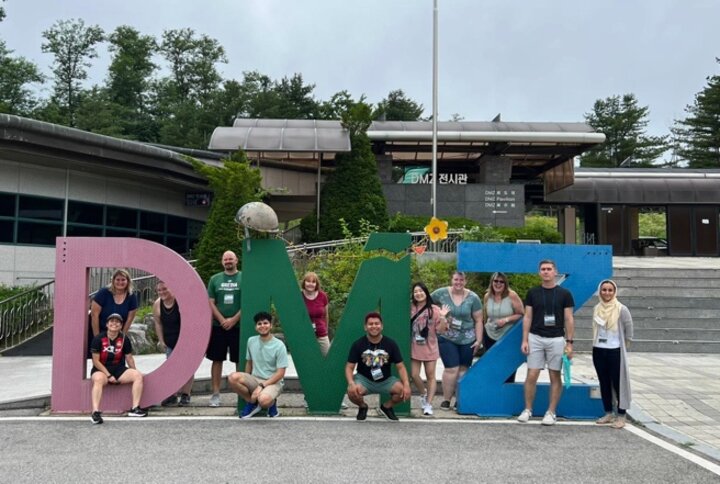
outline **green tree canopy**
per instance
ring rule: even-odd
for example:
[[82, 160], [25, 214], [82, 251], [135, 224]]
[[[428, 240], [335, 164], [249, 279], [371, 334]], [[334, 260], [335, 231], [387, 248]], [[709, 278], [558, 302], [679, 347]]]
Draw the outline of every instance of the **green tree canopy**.
[[30, 115], [38, 102], [29, 85], [35, 83], [42, 83], [44, 79], [36, 65], [22, 57], [16, 57], [11, 55], [13, 51], [9, 50], [4, 41], [0, 39], [0, 112], [25, 116]]
[[378, 105], [373, 114], [373, 119], [383, 119], [389, 121], [416, 121], [420, 119], [424, 109], [422, 104], [419, 104], [406, 96], [402, 89], [392, 90]]
[[49, 29], [42, 32], [42, 37], [46, 40], [41, 47], [43, 52], [53, 54], [54, 58], [52, 70], [54, 75], [54, 90], [51, 102], [56, 105], [65, 125], [75, 126], [76, 112], [81, 100], [82, 83], [87, 77], [87, 69], [92, 65], [89, 60], [97, 57], [96, 45], [104, 40], [104, 31], [98, 26], [85, 26], [83, 19], [59, 20]]
[[[707, 85], [696, 95], [692, 105], [688, 105], [685, 109], [687, 116], [684, 120], [678, 120], [672, 131], [678, 143], [677, 154], [688, 162], [689, 168], [720, 168], [720, 74], [707, 77]], [[720, 63], [720, 58], [716, 58], [716, 62]]]
[[629, 158], [633, 167], [647, 167], [652, 166], [654, 162], [662, 153], [668, 149], [667, 136], [657, 137], [644, 135], [648, 123], [649, 107], [640, 107], [634, 94], [626, 94], [596, 100], [592, 111], [585, 114], [586, 123], [606, 135], [606, 141], [581, 156], [581, 167], [618, 167], [624, 161]]
[[241, 242], [242, 236], [239, 228], [234, 219], [239, 208], [248, 202], [261, 200], [261, 176], [258, 168], [251, 168], [244, 152], [237, 152], [231, 157], [224, 160], [221, 167], [210, 166], [193, 159], [191, 161], [195, 170], [207, 177], [213, 196], [208, 217], [193, 255], [197, 260], [196, 268], [201, 277], [206, 283], [213, 274], [221, 270], [220, 261], [223, 251], [232, 250], [237, 254], [238, 258], [242, 257]]
[[370, 124], [371, 107], [362, 100], [350, 105], [342, 115], [343, 126], [349, 130], [352, 152], [336, 155], [336, 168], [328, 177], [321, 190], [320, 219], [320, 234], [316, 232], [317, 215], [313, 214], [304, 218], [301, 225], [304, 241], [339, 239], [343, 237], [342, 218], [351, 232], [356, 234], [362, 231], [362, 220], [383, 229], [387, 226], [388, 220], [386, 203], [378, 173], [376, 160], [371, 148], [371, 144], [366, 132]]

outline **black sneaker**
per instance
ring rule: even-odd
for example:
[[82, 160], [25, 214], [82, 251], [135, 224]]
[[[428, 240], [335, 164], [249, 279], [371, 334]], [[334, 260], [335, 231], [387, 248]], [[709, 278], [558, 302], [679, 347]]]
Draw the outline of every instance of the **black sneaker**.
[[179, 402], [179, 406], [186, 406], [190, 405], [191, 399], [190, 395], [185, 393], [182, 393]]
[[93, 424], [102, 424], [104, 421], [101, 415], [101, 412], [97, 411], [95, 411], [91, 413], [91, 420]]
[[384, 405], [380, 405], [379, 410], [382, 416], [383, 415], [387, 420], [397, 421], [399, 420], [397, 416], [395, 414], [393, 408], [389, 407], [385, 407]]
[[368, 411], [368, 406], [363, 406], [365, 407], [359, 407], [356, 419], [360, 421], [365, 420], [366, 420]]
[[445, 410], [450, 410], [451, 406], [451, 402], [448, 400], [444, 400], [440, 405], [440, 409]]
[[165, 407], [166, 406], [174, 406], [178, 404], [178, 398], [176, 395], [172, 395], [163, 400], [161, 404], [161, 405]]
[[135, 407], [128, 412], [128, 416], [133, 417], [146, 417], [148, 414], [148, 412], [138, 406], [139, 407]]

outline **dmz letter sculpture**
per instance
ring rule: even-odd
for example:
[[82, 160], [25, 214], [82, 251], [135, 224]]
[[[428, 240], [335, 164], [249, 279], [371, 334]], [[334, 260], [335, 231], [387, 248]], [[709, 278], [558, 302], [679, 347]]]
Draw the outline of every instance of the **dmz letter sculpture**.
[[[538, 273], [538, 263], [545, 258], [556, 261], [559, 273], [568, 275], [561, 285], [573, 293], [576, 312], [592, 296], [600, 281], [612, 275], [612, 246], [566, 245], [546, 244], [538, 245], [471, 243], [465, 242], [458, 245], [458, 269], [463, 271], [486, 272]], [[526, 361], [526, 357], [520, 351], [522, 336], [522, 319], [473, 366], [466, 373], [459, 385], [458, 412], [464, 414], [476, 414], [484, 416], [505, 416], [518, 415], [524, 408], [523, 383], [505, 383], [506, 378]], [[557, 409], [557, 415], [570, 418], [596, 418], [604, 413], [599, 396], [593, 397], [590, 391], [598, 385], [574, 384], [569, 388], [564, 390]], [[549, 396], [549, 384], [538, 383], [533, 414], [542, 415], [547, 407]]]
[[[143, 396], [140, 405], [145, 407], [157, 404], [181, 387], [201, 364], [209, 339], [211, 314], [204, 284], [193, 268], [178, 254], [162, 245], [141, 239], [130, 238], [58, 237], [56, 241], [56, 271], [51, 410], [57, 413], [89, 412], [91, 408], [91, 381], [86, 378], [87, 364], [92, 365], [85, 357], [84, 346], [86, 341], [88, 305], [88, 270], [92, 267], [135, 267], [154, 274], [171, 288], [182, 311], [182, 329], [178, 343], [170, 358], [150, 374], [145, 375]], [[103, 392], [103, 410], [109, 412], [125, 412], [131, 407], [131, 385], [108, 385]]]
[[[131, 238], [69, 238], [57, 238], [56, 261], [55, 325], [53, 346], [52, 411], [58, 413], [90, 412], [90, 381], [85, 377], [87, 369], [83, 350], [86, 339], [88, 300], [88, 270], [92, 267], [134, 267], [153, 273], [171, 287], [182, 309], [183, 326], [178, 343], [171, 357], [146, 377], [141, 407], [156, 404], [182, 386], [201, 364], [209, 338], [211, 317], [205, 287], [194, 269], [174, 251], [153, 242]], [[366, 312], [380, 309], [384, 320], [384, 333], [397, 341], [409, 367], [409, 311], [410, 259], [407, 255], [396, 261], [378, 256], [362, 262], [329, 353], [323, 358], [316, 340], [283, 242], [279, 240], [253, 240], [251, 250], [244, 243], [241, 336], [241, 357], [245, 356], [246, 339], [254, 333], [253, 315], [274, 305], [312, 414], [337, 413], [346, 387], [344, 368], [349, 346], [364, 333], [363, 322]], [[578, 308], [590, 297], [600, 280], [611, 275], [611, 250], [610, 246], [525, 245], [460, 243], [458, 253], [458, 268], [467, 271], [537, 272], [537, 263], [544, 258], [555, 259], [560, 271], [570, 275], [563, 285], [572, 291]], [[460, 413], [505, 416], [519, 413], [523, 407], [522, 384], [504, 384], [505, 378], [525, 361], [519, 351], [522, 328], [518, 325], [468, 371], [459, 386], [458, 409]], [[602, 414], [600, 400], [591, 398], [588, 385], [573, 385], [561, 398], [558, 415], [574, 418], [590, 418]], [[410, 245], [410, 234], [372, 234], [364, 250], [384, 249], [394, 252], [405, 251]], [[131, 398], [129, 385], [106, 387], [102, 410], [121, 412], [130, 408]], [[539, 385], [534, 413], [539, 413], [547, 398], [547, 386]], [[410, 406], [406, 403], [397, 410], [406, 414]]]

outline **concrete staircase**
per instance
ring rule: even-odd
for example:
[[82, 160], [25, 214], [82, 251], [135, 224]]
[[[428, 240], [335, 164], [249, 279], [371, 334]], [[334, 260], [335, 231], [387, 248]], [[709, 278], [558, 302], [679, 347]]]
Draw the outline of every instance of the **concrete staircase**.
[[[626, 268], [615, 268], [613, 278], [619, 287], [619, 300], [629, 308], [634, 322], [634, 340], [630, 351], [641, 352], [684, 353], [720, 353], [720, 269], [692, 268]], [[592, 311], [598, 297], [594, 297], [575, 313], [576, 333], [576, 351], [590, 351], [592, 335], [591, 325]]]

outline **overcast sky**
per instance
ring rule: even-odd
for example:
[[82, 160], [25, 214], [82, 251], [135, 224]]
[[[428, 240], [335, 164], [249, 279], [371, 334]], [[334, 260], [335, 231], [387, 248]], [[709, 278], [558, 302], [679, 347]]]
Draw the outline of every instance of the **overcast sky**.
[[[715, 57], [720, 57], [720, 0], [439, 0], [439, 119], [444, 120], [457, 112], [467, 120], [489, 120], [501, 112], [503, 121], [581, 121], [596, 99], [626, 93], [635, 93], [640, 103], [650, 107], [649, 134], [666, 135], [675, 118], [684, 118], [684, 108], [706, 84], [706, 76], [720, 73]], [[257, 70], [275, 79], [301, 72], [306, 82], [315, 84], [315, 97], [324, 100], [344, 88], [356, 96], [366, 94], [370, 102], [380, 101], [391, 90], [400, 88], [425, 107], [425, 116], [432, 112], [432, 0], [191, 0], [8, 0], [4, 3], [7, 17], [0, 25], [0, 36], [11, 50], [39, 64], [47, 75], [52, 56], [41, 53], [42, 33], [60, 19], [80, 18], [109, 32], [123, 23], [158, 38], [165, 29], [191, 28], [218, 40], [226, 50], [229, 63], [219, 67], [224, 77], [241, 79], [244, 71]], [[109, 57], [104, 46], [92, 72], [93, 83], [102, 81]]]

